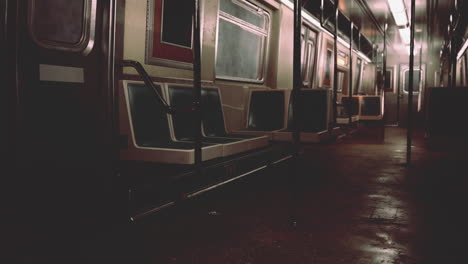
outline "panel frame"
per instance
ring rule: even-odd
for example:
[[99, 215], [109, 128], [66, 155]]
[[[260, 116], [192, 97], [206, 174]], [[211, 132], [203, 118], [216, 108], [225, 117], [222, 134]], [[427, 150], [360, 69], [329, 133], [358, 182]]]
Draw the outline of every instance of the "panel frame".
[[[192, 23], [192, 43], [191, 48], [184, 47], [162, 41], [163, 11], [163, 5], [165, 0], [147, 0], [146, 34], [145, 41], [145, 63], [149, 65], [153, 65], [169, 67], [181, 69], [192, 70], [193, 68], [193, 36], [194, 32], [193, 27], [193, 20]], [[174, 51], [179, 50], [182, 54], [179, 56], [185, 57], [181, 60], [178, 58], [162, 58], [153, 56], [154, 46], [155, 19], [159, 19], [160, 32], [159, 37], [160, 42], [158, 48], [164, 48], [169, 49]], [[157, 18], [155, 12], [156, 4], [160, 5], [161, 16]]]
[[46, 49], [56, 50], [66, 52], [76, 52], [81, 53], [84, 55], [88, 55], [92, 50], [94, 46], [95, 41], [96, 29], [96, 16], [97, 0], [83, 0], [85, 4], [83, 11], [83, 29], [82, 34], [80, 40], [76, 43], [71, 45], [59, 42], [54, 41], [42, 40], [39, 39], [34, 30], [34, 13], [33, 11], [37, 0], [28, 0], [28, 29], [31, 39], [39, 46]]

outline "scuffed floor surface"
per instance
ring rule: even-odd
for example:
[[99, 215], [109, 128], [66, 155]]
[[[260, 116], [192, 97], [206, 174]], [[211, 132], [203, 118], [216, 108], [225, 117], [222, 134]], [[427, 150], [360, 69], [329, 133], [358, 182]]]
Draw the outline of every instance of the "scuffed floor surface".
[[296, 181], [291, 180], [292, 171], [286, 165], [248, 177], [244, 180], [211, 192], [201, 197], [156, 215], [85, 242], [82, 253], [88, 257], [85, 263], [108, 263], [259, 264], [344, 263], [348, 264], [391, 263], [467, 263], [466, 256], [468, 219], [465, 213], [467, 197], [467, 152], [461, 153], [433, 152], [425, 149], [422, 135], [417, 134], [414, 142], [412, 166], [405, 166], [406, 135], [404, 129], [388, 128], [384, 143], [347, 137], [331, 145], [315, 146], [306, 146], [300, 161], [300, 173]]

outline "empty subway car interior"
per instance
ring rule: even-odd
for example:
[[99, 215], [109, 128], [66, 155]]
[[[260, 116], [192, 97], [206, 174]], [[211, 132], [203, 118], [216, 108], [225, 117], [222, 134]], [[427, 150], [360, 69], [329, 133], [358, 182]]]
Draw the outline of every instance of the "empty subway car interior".
[[466, 201], [467, 124], [468, 74], [468, 23], [462, 16], [468, 12], [468, 1], [459, 0], [22, 0], [3, 0], [0, 4], [1, 15], [2, 90], [2, 171], [7, 208], [4, 212], [7, 251], [19, 263], [391, 263], [462, 263], [468, 220], [463, 212]]

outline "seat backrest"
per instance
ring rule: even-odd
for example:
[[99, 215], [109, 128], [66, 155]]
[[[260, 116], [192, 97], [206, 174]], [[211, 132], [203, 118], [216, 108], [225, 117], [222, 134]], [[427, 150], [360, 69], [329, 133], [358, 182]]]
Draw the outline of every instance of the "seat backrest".
[[[203, 115], [203, 128], [206, 136], [222, 136], [226, 135], [224, 119], [219, 92], [218, 88], [202, 88], [202, 100], [201, 104]], [[194, 112], [180, 112], [175, 114], [172, 118], [175, 136], [178, 139], [193, 139], [196, 135], [196, 117]], [[175, 107], [189, 108], [193, 104], [194, 90], [192, 86], [168, 85], [169, 99], [172, 106]]]
[[350, 98], [347, 96], [343, 97], [342, 98], [342, 103], [344, 106], [344, 110], [347, 114], [349, 110], [349, 107], [348, 109], [349, 105], [351, 110], [351, 115], [359, 115], [359, 98], [357, 97], [352, 97]]
[[[301, 90], [299, 98], [300, 102], [298, 102], [300, 105], [299, 112], [300, 110], [300, 119], [302, 120], [301, 127], [301, 131], [308, 132], [316, 132], [323, 131], [327, 129], [328, 106], [328, 95], [329, 91], [324, 89], [311, 89], [307, 90]], [[288, 110], [288, 128], [292, 130], [292, 96], [290, 99]]]
[[252, 130], [263, 131], [270, 131], [279, 130], [284, 127], [284, 115], [285, 110], [284, 104], [285, 96], [284, 91], [280, 90], [252, 90], [251, 92], [249, 108], [247, 121], [247, 127]]
[[[136, 144], [140, 146], [154, 145], [155, 142], [167, 142], [172, 141], [170, 133], [167, 115], [162, 106], [157, 99], [154, 91], [149, 87], [143, 84], [129, 83], [127, 86], [128, 99], [132, 123]], [[155, 84], [156, 88], [161, 91], [161, 85]]]
[[364, 116], [377, 116], [381, 115], [381, 97], [379, 96], [363, 96], [361, 99], [361, 115]]
[[[196, 136], [197, 122], [196, 113], [193, 111], [179, 111], [172, 115], [172, 121], [174, 132], [175, 138], [178, 140], [193, 140]], [[184, 86], [169, 84], [168, 87], [168, 93], [171, 107], [177, 108], [183, 108], [188, 109], [193, 106], [194, 90], [191, 86]]]
[[427, 130], [431, 136], [466, 136], [468, 133], [468, 116], [466, 113], [466, 101], [468, 97], [468, 87], [462, 87], [452, 88], [444, 87], [437, 87], [428, 89], [429, 100], [428, 103], [428, 107]]
[[327, 130], [328, 125], [328, 121], [329, 97], [330, 90], [326, 89], [311, 89], [309, 90], [302, 90], [300, 98], [301, 100], [301, 107], [303, 124], [302, 125], [302, 131], [307, 132], [318, 132], [322, 131]]
[[206, 136], [214, 137], [216, 136], [220, 137], [226, 135], [225, 123], [222, 106], [219, 90], [218, 88], [202, 88], [202, 100], [203, 122], [203, 126], [204, 132]]

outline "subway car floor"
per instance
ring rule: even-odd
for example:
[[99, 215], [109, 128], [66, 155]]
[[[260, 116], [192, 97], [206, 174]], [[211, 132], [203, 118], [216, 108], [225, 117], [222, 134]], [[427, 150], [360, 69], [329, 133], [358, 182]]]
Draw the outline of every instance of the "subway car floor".
[[412, 166], [406, 166], [406, 130], [399, 128], [387, 128], [384, 142], [356, 137], [345, 138], [335, 143], [317, 146], [306, 146], [300, 159], [299, 176], [295, 182], [290, 180], [292, 173], [286, 164], [248, 177], [156, 215], [85, 242], [81, 253], [88, 258], [83, 263], [217, 263], [255, 264], [260, 263], [318, 263], [322, 264], [335, 263], [465, 263], [467, 226], [466, 203], [467, 153], [427, 151], [422, 132], [415, 131]]

